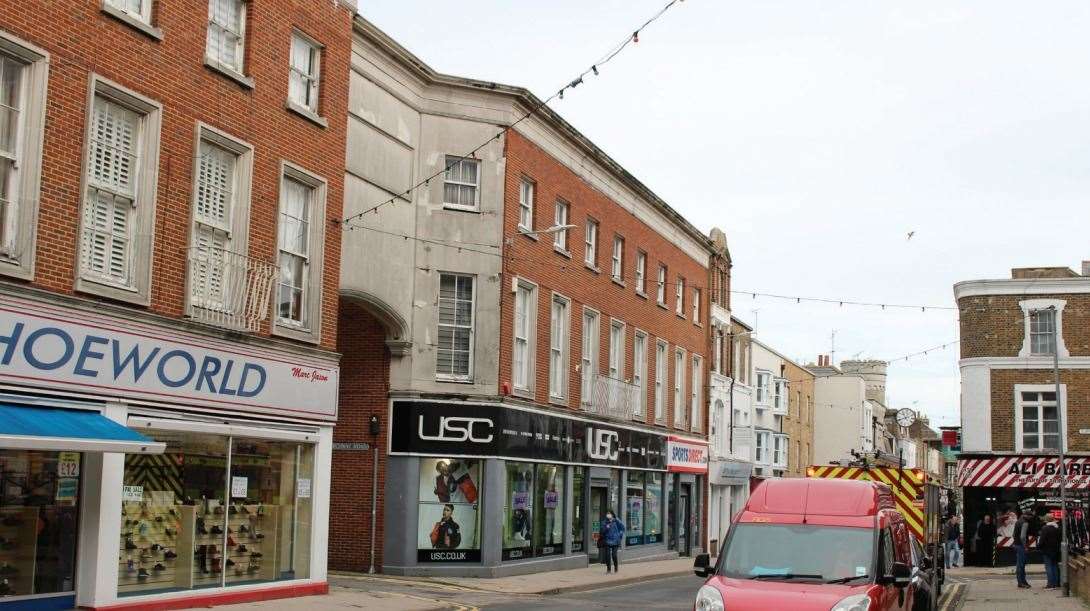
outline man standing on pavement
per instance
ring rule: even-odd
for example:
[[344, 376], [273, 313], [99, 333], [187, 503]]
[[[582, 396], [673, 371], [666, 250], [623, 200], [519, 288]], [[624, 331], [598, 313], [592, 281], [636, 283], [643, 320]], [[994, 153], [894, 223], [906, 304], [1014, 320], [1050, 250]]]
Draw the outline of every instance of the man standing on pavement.
[[1047, 579], [1046, 589], [1054, 589], [1060, 587], [1059, 564], [1061, 544], [1061, 535], [1060, 528], [1055, 517], [1048, 514], [1045, 518], [1045, 523], [1040, 532], [1038, 542], [1038, 548], [1042, 553]]
[[1029, 521], [1020, 508], [1015, 509], [1017, 519], [1014, 526], [1012, 545], [1016, 556], [1016, 570], [1015, 572], [1018, 588], [1031, 588], [1026, 579], [1025, 565], [1026, 563], [1026, 547], [1029, 531]]
[[604, 561], [607, 567], [607, 574], [611, 571], [617, 572], [619, 568], [618, 549], [624, 537], [625, 527], [621, 521], [616, 519], [615, 514], [611, 510], [606, 512], [605, 517], [601, 524], [599, 541], [602, 548], [602, 552], [605, 556]]
[[959, 546], [960, 530], [957, 516], [952, 516], [949, 521], [947, 526], [945, 539], [946, 543], [946, 568], [956, 567], [959, 566], [960, 554]]

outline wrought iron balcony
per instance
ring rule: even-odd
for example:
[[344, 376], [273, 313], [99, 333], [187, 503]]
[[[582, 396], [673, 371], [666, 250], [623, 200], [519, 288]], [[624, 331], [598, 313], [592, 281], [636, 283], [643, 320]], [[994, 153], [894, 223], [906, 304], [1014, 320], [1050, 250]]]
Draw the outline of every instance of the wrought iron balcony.
[[261, 322], [268, 317], [273, 280], [276, 275], [276, 266], [270, 262], [257, 259], [238, 253], [205, 245], [187, 248], [189, 299], [188, 314], [193, 320], [207, 324], [239, 331], [258, 332]]
[[640, 405], [640, 387], [622, 380], [599, 374], [589, 374], [589, 379], [585, 376], [583, 388], [589, 391], [589, 396], [585, 393], [583, 400], [584, 409], [589, 413], [619, 420], [631, 420]]

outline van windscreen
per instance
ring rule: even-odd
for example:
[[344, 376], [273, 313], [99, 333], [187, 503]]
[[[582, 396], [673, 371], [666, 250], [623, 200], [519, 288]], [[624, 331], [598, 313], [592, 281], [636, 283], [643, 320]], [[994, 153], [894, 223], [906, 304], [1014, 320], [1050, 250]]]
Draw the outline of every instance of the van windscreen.
[[733, 525], [719, 574], [730, 578], [773, 580], [802, 580], [845, 583], [866, 582], [873, 574], [873, 530], [865, 528], [806, 525], [758, 524], [745, 523]]

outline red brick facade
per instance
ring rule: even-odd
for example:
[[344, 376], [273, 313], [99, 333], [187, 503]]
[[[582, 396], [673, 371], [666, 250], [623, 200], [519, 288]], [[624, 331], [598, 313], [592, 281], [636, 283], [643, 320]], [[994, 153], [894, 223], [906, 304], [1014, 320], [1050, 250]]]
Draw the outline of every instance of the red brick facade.
[[[254, 155], [248, 255], [263, 261], [276, 261], [281, 160], [292, 162], [328, 180], [326, 213], [330, 220], [341, 216], [352, 11], [347, 6], [309, 0], [246, 1], [245, 72], [255, 83], [251, 90], [203, 65], [209, 5], [203, 1], [155, 0], [151, 23], [163, 33], [161, 41], [102, 12], [103, 0], [57, 0], [49, 2], [0, 2], [0, 29], [49, 52], [48, 100], [44, 146], [34, 286], [59, 293], [74, 293], [90, 76], [96, 74], [163, 105], [156, 200], [150, 312], [170, 317], [182, 317], [185, 303], [186, 253], [190, 238], [196, 124], [202, 122], [254, 146]], [[293, 27], [322, 43], [319, 112], [329, 123], [324, 129], [284, 108], [288, 92], [289, 50]], [[335, 345], [340, 251], [340, 227], [319, 218], [325, 227], [321, 346], [331, 350]], [[267, 319], [260, 334], [270, 332]]]
[[[338, 422], [334, 430], [334, 443], [369, 443], [370, 450], [334, 450], [329, 541], [350, 543], [329, 545], [329, 569], [364, 572], [370, 568], [371, 519], [374, 449], [377, 443], [379, 460], [377, 488], [378, 496], [376, 523], [380, 526], [375, 538], [376, 572], [382, 564], [384, 509], [382, 498], [385, 488], [386, 452], [385, 443], [389, 430], [388, 414], [389, 358], [385, 345], [386, 332], [379, 322], [358, 306], [346, 300], [342, 302], [338, 331], [338, 349], [342, 354]], [[379, 419], [380, 432], [377, 437], [370, 434], [370, 420], [373, 415]]]
[[[583, 306], [600, 312], [599, 373], [608, 373], [610, 318], [624, 321], [626, 354], [622, 379], [633, 379], [633, 337], [637, 328], [649, 334], [646, 424], [654, 424], [655, 342], [660, 339], [669, 342], [669, 381], [666, 387], [665, 424], [673, 428], [675, 407], [673, 403], [674, 351], [678, 346], [686, 351], [686, 402], [690, 391], [692, 355], [703, 356], [704, 380], [708, 371], [707, 316], [709, 299], [707, 262], [702, 265], [670, 241], [515, 130], [510, 130], [506, 142], [506, 178], [504, 207], [505, 273], [501, 304], [500, 385], [512, 388], [514, 301], [510, 288], [513, 278], [523, 278], [538, 285], [537, 300], [534, 402], [549, 405], [548, 387], [551, 308], [553, 291], [571, 299], [570, 322], [568, 408], [579, 409], [581, 398], [580, 374]], [[542, 234], [536, 239], [519, 234], [520, 183], [525, 178], [535, 183], [534, 230], [552, 227], [557, 200], [569, 203], [569, 223], [577, 226], [567, 234], [570, 257], [555, 250], [552, 234]], [[584, 265], [584, 233], [588, 217], [598, 221], [597, 272]], [[612, 280], [610, 266], [615, 234], [624, 238], [623, 286]], [[647, 252], [646, 296], [637, 295], [635, 283], [636, 252]], [[656, 304], [656, 280], [659, 263], [667, 265], [666, 307]], [[675, 283], [679, 275], [686, 279], [683, 318], [675, 313]], [[699, 321], [692, 321], [693, 288], [701, 289]], [[701, 408], [699, 431], [707, 431], [707, 408]], [[700, 395], [706, 405], [706, 387]]]

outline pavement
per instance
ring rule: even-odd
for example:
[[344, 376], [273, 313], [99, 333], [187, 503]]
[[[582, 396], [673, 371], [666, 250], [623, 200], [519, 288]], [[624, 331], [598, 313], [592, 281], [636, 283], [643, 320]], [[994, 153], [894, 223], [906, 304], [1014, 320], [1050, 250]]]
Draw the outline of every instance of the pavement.
[[952, 568], [947, 570], [947, 583], [940, 611], [995, 611], [999, 609], [1016, 609], [1020, 611], [1084, 611], [1088, 608], [1076, 597], [1063, 597], [1060, 590], [1044, 590], [1045, 576], [1040, 566], [1031, 565], [1027, 570], [1027, 580], [1031, 585], [1031, 589], [1019, 589], [1016, 585], [1013, 567], [982, 568], [978, 567]]

